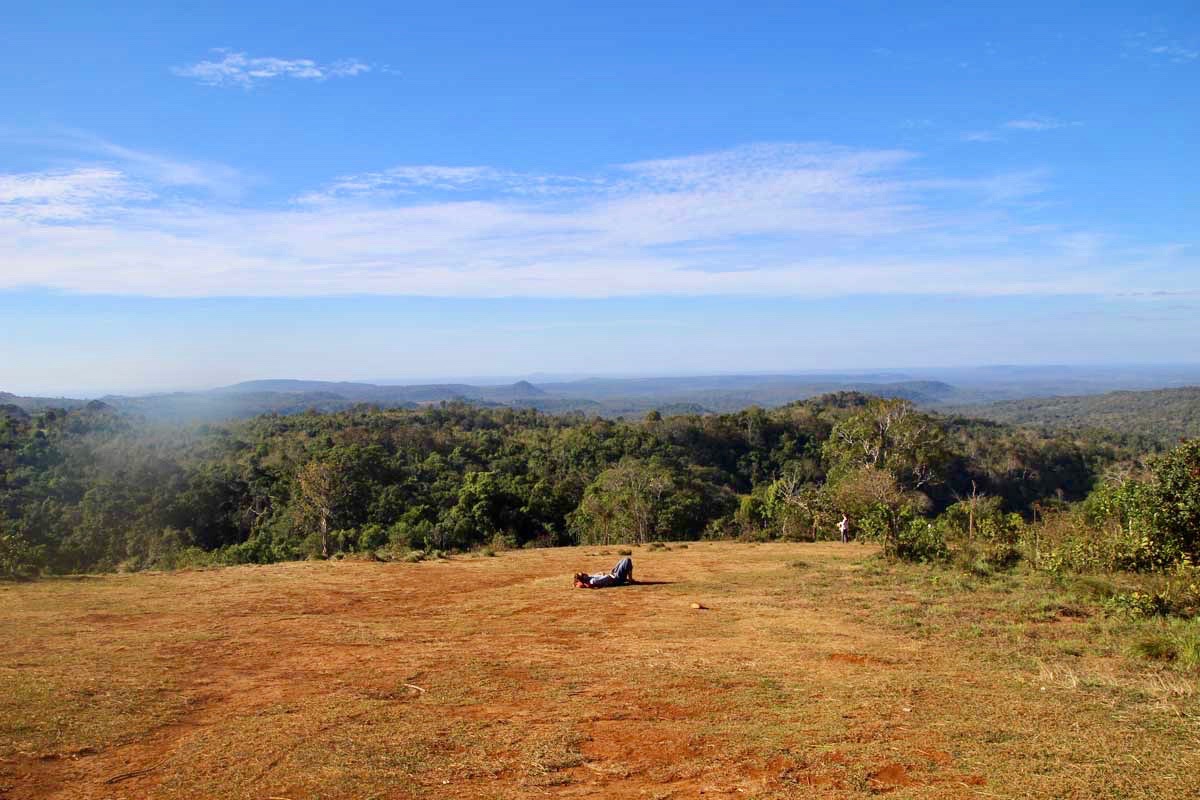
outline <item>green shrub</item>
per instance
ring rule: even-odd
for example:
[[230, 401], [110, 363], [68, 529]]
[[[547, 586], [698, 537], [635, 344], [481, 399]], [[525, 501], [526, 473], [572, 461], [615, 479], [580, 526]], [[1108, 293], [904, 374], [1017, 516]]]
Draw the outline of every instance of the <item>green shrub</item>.
[[518, 541], [516, 535], [511, 532], [498, 532], [493, 537], [490, 544], [491, 548], [496, 551], [510, 550], [517, 549], [518, 545]]
[[732, 515], [711, 519], [705, 527], [701, 536], [705, 540], [725, 540], [732, 539], [738, 536], [740, 532], [736, 520]]
[[1103, 600], [1101, 605], [1107, 613], [1135, 618], [1146, 618], [1159, 615], [1166, 615], [1167, 609], [1159, 597], [1153, 594], [1135, 590], [1135, 591], [1118, 593]]
[[39, 571], [42, 564], [42, 555], [40, 549], [33, 546], [17, 534], [7, 532], [0, 526], [0, 578], [8, 578], [23, 577], [35, 574]]
[[361, 552], [371, 552], [384, 545], [389, 541], [389, 532], [379, 525], [375, 524], [369, 524], [364, 526], [359, 530], [356, 545], [356, 549]]
[[393, 547], [415, 549], [422, 549], [427, 541], [431, 540], [434, 536], [433, 524], [427, 520], [418, 517], [410, 513], [406, 513], [403, 518], [390, 526], [387, 531], [388, 541]]
[[1037, 567], [1056, 574], [1123, 571], [1142, 572], [1170, 570], [1175, 564], [1188, 563], [1187, 554], [1180, 549], [1172, 536], [1160, 536], [1153, 528], [1141, 523], [1131, 524], [1115, 516], [1104, 517], [1096, 508], [1104, 506], [1098, 499], [1091, 498], [1083, 507], [1047, 515], [1040, 524], [1030, 526], [1022, 533], [1022, 545]]
[[1073, 586], [1080, 590], [1086, 595], [1092, 598], [1101, 600], [1110, 598], [1119, 593], [1119, 588], [1110, 580], [1094, 575], [1078, 576], [1073, 582]]
[[938, 562], [948, 560], [950, 552], [940, 529], [928, 520], [919, 518], [911, 520], [907, 526], [900, 531], [896, 545], [896, 556], [904, 560], [920, 562]]
[[1172, 663], [1177, 669], [1190, 670], [1200, 667], [1200, 621], [1193, 620], [1188, 622], [1175, 622], [1168, 625], [1161, 631], [1147, 636], [1133, 646], [1133, 652], [1142, 658]]

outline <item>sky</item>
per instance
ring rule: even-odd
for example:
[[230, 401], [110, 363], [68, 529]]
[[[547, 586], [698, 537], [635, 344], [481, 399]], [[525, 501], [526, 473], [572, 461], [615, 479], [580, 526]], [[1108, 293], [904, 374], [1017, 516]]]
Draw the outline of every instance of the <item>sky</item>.
[[1198, 363], [1200, 337], [1200, 4], [1180, 3], [453, 3], [354, 2], [46, 3], [5, 4], [0, 41], [0, 392], [70, 394], [200, 388], [257, 378], [392, 380], [472, 375], [721, 373], [989, 364]]

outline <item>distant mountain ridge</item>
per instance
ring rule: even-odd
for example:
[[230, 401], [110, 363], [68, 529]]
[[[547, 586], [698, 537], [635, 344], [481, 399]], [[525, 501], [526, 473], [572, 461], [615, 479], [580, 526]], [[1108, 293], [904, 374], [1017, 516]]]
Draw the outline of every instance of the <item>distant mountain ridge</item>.
[[396, 403], [401, 402], [433, 402], [450, 399], [466, 399], [502, 401], [543, 397], [546, 393], [527, 381], [519, 381], [510, 385], [482, 386], [463, 384], [383, 385], [366, 383], [311, 381], [281, 379], [248, 381], [212, 390], [213, 393], [236, 395], [267, 393], [296, 394], [329, 394], [360, 402]]
[[[817, 376], [739, 376], [735, 375], [628, 379], [595, 378], [535, 385], [526, 379], [503, 385], [479, 385], [452, 383], [402, 385], [286, 379], [254, 380], [204, 391], [164, 393], [139, 396], [107, 395], [100, 399], [113, 408], [160, 422], [213, 421], [268, 413], [291, 414], [312, 410], [330, 412], [365, 404], [389, 408], [410, 408], [432, 403], [455, 401], [541, 410], [550, 413], [580, 412], [603, 416], [638, 415], [655, 409], [668, 413], [703, 413], [733, 411], [753, 405], [772, 407], [837, 391], [854, 391], [907, 399], [920, 405], [936, 405], [962, 397], [955, 387], [940, 381], [903, 381], [877, 382], [863, 378], [830, 374]], [[85, 401], [10, 396], [10, 404], [32, 411], [53, 407], [80, 407]]]
[[[502, 384], [438, 383], [399, 384], [291, 379], [253, 380], [203, 391], [163, 393], [137, 396], [111, 395], [100, 398], [109, 408], [157, 422], [176, 423], [244, 418], [266, 413], [293, 414], [310, 410], [334, 412], [365, 404], [388, 408], [407, 408], [449, 401], [611, 417], [641, 415], [653, 410], [664, 414], [732, 412], [754, 405], [768, 408], [835, 392], [853, 392], [906, 399], [921, 407], [1021, 424], [1064, 428], [1098, 426], [1165, 436], [1200, 435], [1195, 413], [1196, 388], [1173, 388], [1150, 391], [1110, 391], [1160, 382], [1169, 385], [1194, 376], [1200, 385], [1200, 367], [1149, 368], [1142, 374], [1131, 368], [990, 367], [933, 370], [744, 375], [712, 375], [619, 378], [599, 377], [533, 382], [524, 379]], [[87, 400], [20, 396], [0, 391], [0, 406], [36, 413], [49, 408], [80, 408]]]

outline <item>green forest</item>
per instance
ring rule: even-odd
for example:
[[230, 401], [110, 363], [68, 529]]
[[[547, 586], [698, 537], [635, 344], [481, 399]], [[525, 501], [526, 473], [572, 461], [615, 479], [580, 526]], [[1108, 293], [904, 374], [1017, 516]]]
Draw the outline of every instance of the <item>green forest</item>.
[[880, 541], [889, 557], [956, 562], [971, 570], [1003, 570], [1022, 560], [1049, 571], [1121, 571], [1155, 578], [1125, 600], [1183, 613], [1196, 606], [1192, 563], [1200, 553], [1200, 441], [1185, 442], [1166, 454], [1145, 455], [1137, 443], [1102, 433], [1048, 433], [970, 418], [923, 413], [905, 401], [844, 392], [772, 409], [752, 408], [729, 414], [667, 416], [654, 412], [634, 421], [447, 403], [415, 409], [360, 407], [336, 413], [271, 414], [229, 423], [163, 428], [96, 403], [75, 409], [0, 415], [0, 570], [9, 575], [149, 569], [331, 557], [422, 558], [455, 552], [572, 544], [602, 545], [710, 538], [810, 540], [835, 537], [842, 513], [849, 516], [855, 537]]
[[1033, 397], [957, 409], [975, 416], [1009, 424], [1067, 431], [1118, 430], [1129, 437], [1137, 437], [1145, 447], [1171, 447], [1181, 439], [1200, 437], [1200, 388], [1191, 386], [1145, 391], [1122, 391], [1080, 396]]

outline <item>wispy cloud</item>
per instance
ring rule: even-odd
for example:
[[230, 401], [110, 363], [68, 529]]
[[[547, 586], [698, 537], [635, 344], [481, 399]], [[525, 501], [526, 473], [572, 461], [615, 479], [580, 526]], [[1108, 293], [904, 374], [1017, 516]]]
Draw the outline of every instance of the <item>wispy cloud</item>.
[[1156, 55], [1165, 57], [1176, 63], [1183, 63], [1195, 61], [1200, 58], [1200, 50], [1184, 46], [1177, 43], [1171, 43], [1158, 45], [1148, 48], [1147, 52]]
[[969, 176], [931, 174], [915, 152], [787, 143], [746, 146], [710, 153], [603, 167], [573, 175], [527, 174], [484, 166], [408, 165], [340, 178], [288, 202], [256, 207], [212, 196], [194, 179], [182, 196], [171, 170], [134, 174], [135, 158], [126, 167], [0, 175], [0, 288], [36, 286], [76, 292], [180, 296], [316, 296], [358, 294], [573, 297], [690, 294], [758, 295], [1077, 293], [1190, 289], [1187, 253], [1154, 253], [1133, 258], [1115, 242], [1038, 217], [1051, 176], [1031, 169]]
[[1147, 32], [1143, 31], [1136, 34], [1127, 41], [1125, 51], [1158, 60], [1163, 60], [1176, 64], [1187, 64], [1200, 60], [1200, 47], [1194, 43], [1186, 43], [1166, 37], [1160, 32]]
[[1001, 137], [993, 131], [972, 131], [963, 134], [961, 137], [963, 141], [981, 143], [987, 143], [1000, 141]]
[[1037, 132], [1054, 130], [1081, 125], [1077, 122], [1065, 122], [1051, 118], [1041, 117], [1033, 117], [1011, 120], [1005, 123], [1004, 127], [1011, 130]]
[[599, 186], [599, 181], [575, 176], [530, 174], [478, 166], [413, 165], [396, 167], [376, 172], [344, 176], [317, 190], [305, 193], [296, 198], [296, 203], [314, 205], [350, 200], [414, 197], [418, 195], [459, 194], [466, 192], [488, 192], [510, 195], [544, 195], [568, 193], [589, 186]]
[[324, 64], [307, 58], [291, 59], [272, 57], [252, 57], [245, 53], [219, 48], [212, 52], [220, 58], [205, 60], [186, 66], [173, 67], [170, 71], [181, 77], [193, 78], [203, 84], [214, 86], [233, 86], [248, 89], [261, 82], [278, 78], [289, 78], [302, 80], [323, 81], [331, 78], [350, 77], [371, 71], [371, 65], [355, 59], [344, 59]]
[[1080, 127], [1083, 123], [1076, 121], [1064, 121], [1044, 116], [1029, 116], [1027, 117], [1010, 120], [993, 129], [983, 129], [966, 132], [960, 136], [962, 141], [977, 143], [989, 143], [1002, 142], [1006, 140], [1005, 134], [1043, 132], [1076, 127]]
[[116, 170], [100, 167], [92, 167], [72, 170], [59, 170], [39, 173], [0, 175], [0, 220], [7, 217], [25, 222], [58, 222], [95, 218], [116, 210], [128, 208], [128, 204], [150, 198], [151, 194], [128, 180], [127, 176]]
[[139, 185], [144, 187], [173, 188], [199, 191], [226, 200], [236, 200], [252, 181], [239, 170], [219, 162], [181, 159], [163, 154], [117, 144], [88, 132], [71, 128], [54, 127], [48, 130], [33, 131], [0, 127], [0, 144], [20, 146], [47, 156], [59, 165], [58, 173], [72, 172], [84, 161], [91, 170], [103, 170], [120, 175], [126, 186]]

